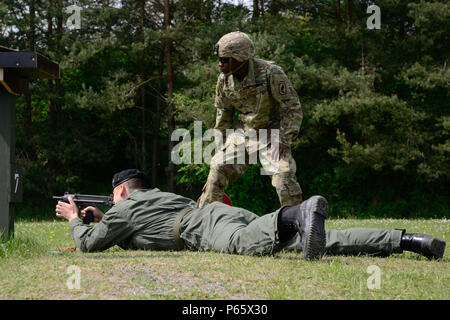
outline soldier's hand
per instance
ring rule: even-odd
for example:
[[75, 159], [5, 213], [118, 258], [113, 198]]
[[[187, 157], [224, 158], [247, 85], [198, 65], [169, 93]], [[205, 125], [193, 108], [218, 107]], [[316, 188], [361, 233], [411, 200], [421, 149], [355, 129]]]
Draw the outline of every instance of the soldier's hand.
[[104, 215], [104, 214], [101, 210], [97, 208], [92, 206], [88, 206], [81, 211], [81, 218], [84, 219], [87, 211], [91, 211], [93, 214], [94, 218], [94, 222], [100, 222], [102, 219]]
[[220, 149], [222, 151], [226, 150], [227, 146], [228, 148], [229, 143], [227, 140], [222, 146]]
[[55, 209], [56, 215], [58, 217], [63, 218], [69, 221], [69, 222], [73, 219], [78, 217], [78, 208], [71, 197], [68, 198], [69, 202], [70, 203], [68, 203], [61, 201], [58, 202]]
[[280, 143], [272, 143], [271, 148], [271, 156], [272, 160], [277, 161], [278, 161], [283, 158], [286, 154], [288, 152], [289, 148], [287, 145]]

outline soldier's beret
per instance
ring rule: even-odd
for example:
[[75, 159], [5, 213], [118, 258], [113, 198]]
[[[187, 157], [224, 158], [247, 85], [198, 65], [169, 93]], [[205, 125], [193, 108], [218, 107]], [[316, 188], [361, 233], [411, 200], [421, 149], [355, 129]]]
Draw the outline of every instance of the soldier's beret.
[[122, 171], [115, 174], [114, 174], [112, 182], [113, 189], [114, 188], [123, 183], [129, 180], [134, 178], [138, 178], [142, 180], [148, 185], [149, 183], [149, 179], [148, 175], [143, 172], [136, 169], [127, 169]]

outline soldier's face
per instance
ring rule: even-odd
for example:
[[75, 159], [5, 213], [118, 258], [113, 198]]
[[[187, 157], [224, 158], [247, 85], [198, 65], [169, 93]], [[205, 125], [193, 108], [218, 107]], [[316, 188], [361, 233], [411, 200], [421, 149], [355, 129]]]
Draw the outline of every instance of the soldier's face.
[[218, 64], [220, 72], [225, 73], [225, 74], [230, 72], [232, 70], [233, 60], [235, 59], [231, 59], [227, 57], [225, 58], [219, 58], [219, 64]]

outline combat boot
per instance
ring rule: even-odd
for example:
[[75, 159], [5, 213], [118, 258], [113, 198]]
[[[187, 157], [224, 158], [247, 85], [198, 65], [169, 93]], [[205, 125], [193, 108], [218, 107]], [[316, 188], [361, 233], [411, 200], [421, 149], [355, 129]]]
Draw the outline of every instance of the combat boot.
[[446, 244], [444, 241], [431, 235], [414, 233], [410, 234], [404, 231], [402, 235], [400, 246], [402, 250], [411, 251], [422, 255], [430, 259], [441, 259], [444, 253]]
[[297, 232], [300, 234], [302, 241], [302, 249], [304, 258], [311, 260], [320, 259], [325, 251], [326, 240], [325, 225], [325, 220], [328, 216], [328, 204], [325, 198], [321, 196], [314, 196], [298, 205], [283, 208], [278, 217], [278, 225], [280, 240], [280, 242], [287, 241]]

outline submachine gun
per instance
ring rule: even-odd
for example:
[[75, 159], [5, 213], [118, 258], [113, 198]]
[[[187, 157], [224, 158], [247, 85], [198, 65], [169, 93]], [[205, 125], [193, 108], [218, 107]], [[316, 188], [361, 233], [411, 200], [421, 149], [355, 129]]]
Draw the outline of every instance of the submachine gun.
[[[82, 209], [83, 209], [89, 206], [97, 207], [100, 206], [114, 206], [113, 199], [113, 195], [107, 196], [90, 195], [76, 194], [70, 194], [66, 192], [63, 196], [53, 196], [53, 200], [54, 199], [68, 203], [70, 203], [68, 198], [72, 196], [74, 203]], [[89, 224], [94, 221], [93, 211], [88, 210], [83, 220], [83, 224]]]

